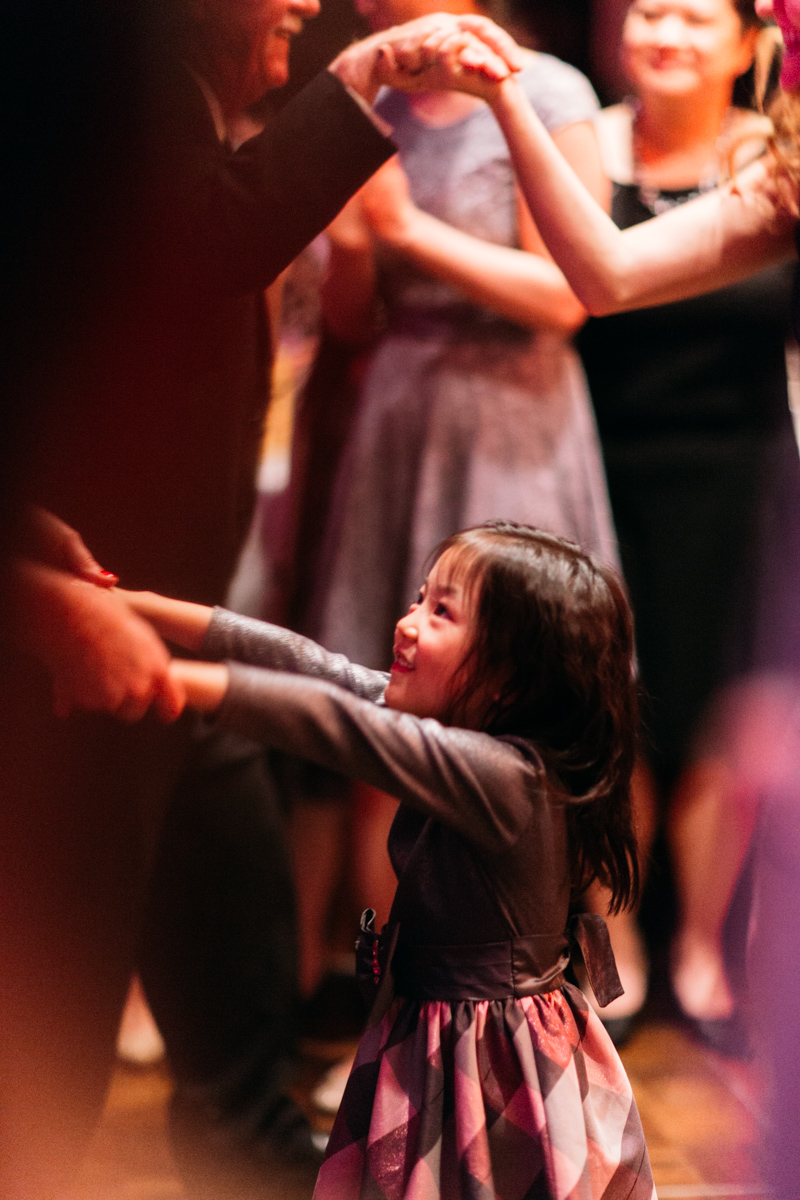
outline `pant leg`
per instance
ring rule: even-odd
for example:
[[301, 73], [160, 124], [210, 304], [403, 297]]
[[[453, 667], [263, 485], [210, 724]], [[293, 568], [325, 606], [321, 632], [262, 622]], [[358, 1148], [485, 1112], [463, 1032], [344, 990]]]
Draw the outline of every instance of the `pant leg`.
[[309, 1126], [283, 1094], [294, 1053], [294, 1023], [297, 1009], [294, 904], [288, 847], [278, 800], [261, 747], [229, 735], [214, 735], [201, 744], [194, 762], [182, 778], [166, 820], [149, 903], [140, 970], [151, 1007], [166, 1043], [175, 1084], [171, 1115], [173, 1149], [192, 1196], [217, 1195], [218, 1179], [226, 1180], [226, 1195], [238, 1177], [243, 1194], [263, 1195], [275, 1168], [274, 1151], [297, 1140], [302, 1151], [310, 1149]]
[[133, 727], [92, 713], [55, 720], [48, 680], [33, 662], [6, 655], [0, 667], [0, 1197], [6, 1200], [42, 1200], [63, 1192], [77, 1170], [103, 1103], [113, 1062], [116, 1032], [140, 934], [147, 875], [163, 807], [185, 751], [184, 723], [166, 728], [151, 717]]

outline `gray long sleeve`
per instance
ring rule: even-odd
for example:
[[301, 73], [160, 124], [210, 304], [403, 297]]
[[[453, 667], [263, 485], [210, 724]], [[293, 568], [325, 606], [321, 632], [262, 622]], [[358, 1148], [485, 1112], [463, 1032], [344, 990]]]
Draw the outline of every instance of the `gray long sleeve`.
[[216, 660], [229, 659], [271, 669], [324, 679], [368, 700], [377, 701], [383, 695], [390, 675], [351, 663], [345, 656], [331, 653], [312, 640], [277, 625], [241, 616], [222, 608], [216, 607], [201, 648], [201, 654]]
[[232, 662], [230, 686], [217, 716], [218, 722], [249, 737], [365, 781], [458, 831], [488, 856], [500, 855], [515, 843], [536, 809], [547, 801], [544, 771], [533, 750], [529, 756], [513, 745], [484, 733], [444, 726], [439, 721], [394, 711], [374, 702], [386, 686], [386, 675], [352, 665], [343, 657], [327, 653], [310, 640], [269, 625], [215, 610], [203, 652], [248, 659], [255, 667]]

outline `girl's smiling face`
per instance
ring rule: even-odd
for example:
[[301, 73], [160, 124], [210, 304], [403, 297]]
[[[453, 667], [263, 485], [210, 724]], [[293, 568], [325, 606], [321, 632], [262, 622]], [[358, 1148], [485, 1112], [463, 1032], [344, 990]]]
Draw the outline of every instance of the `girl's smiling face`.
[[[474, 582], [468, 586], [463, 573], [457, 570], [458, 552], [449, 549], [434, 565], [417, 600], [396, 626], [394, 642], [394, 661], [385, 695], [386, 704], [391, 708], [420, 716], [447, 720], [458, 685], [462, 682], [461, 671], [472, 646], [475, 634], [474, 615], [479, 588]], [[483, 689], [473, 689], [466, 704], [466, 712], [459, 717], [459, 723], [475, 728], [484, 707]]]

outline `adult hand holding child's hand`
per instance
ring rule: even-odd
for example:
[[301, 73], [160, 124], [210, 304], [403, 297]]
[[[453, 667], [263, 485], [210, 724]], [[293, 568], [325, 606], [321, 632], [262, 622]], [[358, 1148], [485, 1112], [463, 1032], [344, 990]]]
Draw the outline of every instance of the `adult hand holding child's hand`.
[[379, 32], [349, 47], [336, 58], [329, 69], [371, 104], [380, 86], [389, 86], [406, 91], [424, 91], [455, 88], [462, 90], [463, 78], [474, 75], [490, 85], [498, 83], [520, 69], [523, 63], [520, 49], [509, 35], [487, 18], [466, 14], [434, 13]]
[[104, 589], [76, 576], [38, 562], [22, 559], [13, 564], [10, 608], [12, 625], [17, 644], [35, 656], [49, 670], [53, 681], [54, 708], [57, 715], [64, 718], [77, 709], [109, 713], [127, 721], [139, 721], [152, 706], [163, 721], [176, 720], [185, 705], [185, 694], [180, 684], [169, 676], [170, 655], [153, 628], [132, 611], [116, 591]]

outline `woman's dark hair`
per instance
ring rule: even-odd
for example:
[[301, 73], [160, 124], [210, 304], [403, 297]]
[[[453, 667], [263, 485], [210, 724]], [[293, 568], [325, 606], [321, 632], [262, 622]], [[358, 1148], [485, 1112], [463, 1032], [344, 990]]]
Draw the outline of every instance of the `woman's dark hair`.
[[633, 903], [639, 894], [639, 878], [629, 785], [638, 735], [638, 691], [634, 670], [633, 622], [624, 587], [616, 573], [562, 538], [522, 525], [496, 520], [446, 538], [433, 554], [434, 563], [450, 550], [456, 552], [452, 572], [475, 598], [475, 638], [462, 666], [449, 717], [455, 723], [477, 681], [489, 680], [492, 697], [480, 728], [496, 736], [518, 736], [533, 742], [551, 779], [565, 800], [571, 848], [575, 856], [574, 888], [581, 891], [595, 878], [611, 891], [611, 912]]
[[762, 22], [757, 13], [755, 7], [755, 0], [731, 0], [732, 5], [738, 16], [744, 29], [761, 26]]

